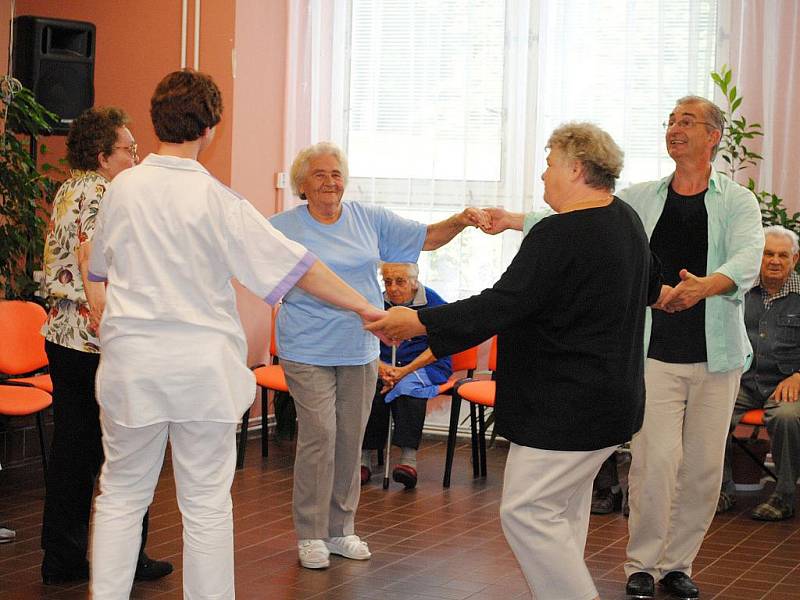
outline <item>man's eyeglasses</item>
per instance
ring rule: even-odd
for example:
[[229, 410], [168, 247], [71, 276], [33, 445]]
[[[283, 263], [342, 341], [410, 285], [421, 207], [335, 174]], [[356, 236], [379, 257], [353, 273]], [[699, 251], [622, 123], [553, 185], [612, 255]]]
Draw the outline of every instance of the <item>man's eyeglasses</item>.
[[683, 130], [692, 128], [694, 125], [701, 124], [713, 126], [711, 123], [703, 121], [697, 120], [693, 117], [685, 116], [678, 119], [671, 118], [661, 124], [665, 130], [675, 127]]
[[138, 152], [137, 154], [138, 146], [135, 142], [127, 146], [113, 146], [114, 149], [123, 149], [127, 150], [130, 155], [135, 159], [138, 158]]

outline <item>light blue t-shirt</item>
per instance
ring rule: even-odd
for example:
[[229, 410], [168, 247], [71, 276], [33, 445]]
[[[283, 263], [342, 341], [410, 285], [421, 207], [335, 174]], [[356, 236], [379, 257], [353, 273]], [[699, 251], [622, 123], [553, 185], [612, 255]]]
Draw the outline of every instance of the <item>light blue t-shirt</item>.
[[[417, 262], [425, 240], [427, 228], [425, 224], [403, 218], [384, 208], [355, 202], [342, 202], [342, 214], [335, 224], [323, 224], [312, 218], [305, 204], [275, 215], [268, 219], [272, 225], [290, 239], [303, 244], [347, 283], [362, 294], [376, 307], [383, 308], [383, 300], [377, 278], [378, 261], [397, 262]], [[332, 306], [294, 287], [284, 298], [277, 320], [277, 341], [279, 357], [292, 361], [321, 366], [361, 365], [376, 359], [379, 354], [378, 338], [363, 330], [362, 321], [355, 313]]]

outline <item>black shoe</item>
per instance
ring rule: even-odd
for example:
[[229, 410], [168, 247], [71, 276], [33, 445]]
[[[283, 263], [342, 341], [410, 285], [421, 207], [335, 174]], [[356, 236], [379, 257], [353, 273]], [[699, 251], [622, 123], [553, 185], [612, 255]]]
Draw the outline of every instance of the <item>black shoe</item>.
[[134, 578], [135, 581], [150, 581], [159, 579], [173, 572], [173, 566], [170, 562], [164, 561], [160, 561], [151, 559], [144, 554], [138, 561]]
[[42, 580], [45, 585], [58, 585], [81, 582], [89, 580], [89, 569], [88, 562], [82, 565], [68, 569], [46, 567], [42, 564], [41, 572]]
[[699, 598], [699, 589], [688, 575], [679, 571], [671, 571], [662, 578], [659, 583], [665, 590], [673, 596], [685, 600], [694, 600]]
[[646, 599], [655, 597], [655, 585], [654, 578], [646, 572], [635, 572], [628, 578], [626, 586], [626, 594], [632, 598]]
[[591, 514], [608, 514], [621, 510], [623, 501], [623, 493], [621, 489], [614, 491], [610, 488], [605, 488], [594, 491], [591, 503]]

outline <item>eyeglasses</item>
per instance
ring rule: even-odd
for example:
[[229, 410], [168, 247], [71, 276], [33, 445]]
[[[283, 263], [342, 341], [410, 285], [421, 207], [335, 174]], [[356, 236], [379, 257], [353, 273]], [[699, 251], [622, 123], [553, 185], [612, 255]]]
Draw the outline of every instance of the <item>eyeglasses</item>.
[[683, 130], [691, 128], [695, 125], [700, 124], [714, 126], [713, 124], [708, 122], [697, 120], [693, 117], [685, 116], [678, 119], [670, 118], [669, 120], [662, 123], [662, 127], [666, 130], [675, 126]]
[[135, 159], [138, 158], [138, 152], [137, 154], [138, 147], [137, 143], [133, 142], [133, 143], [127, 146], [113, 146], [114, 149], [123, 149], [127, 150], [131, 157]]
[[399, 287], [403, 287], [407, 284], [409, 280], [405, 278], [395, 278], [394, 280], [391, 278], [383, 278], [384, 285], [388, 288], [393, 284]]

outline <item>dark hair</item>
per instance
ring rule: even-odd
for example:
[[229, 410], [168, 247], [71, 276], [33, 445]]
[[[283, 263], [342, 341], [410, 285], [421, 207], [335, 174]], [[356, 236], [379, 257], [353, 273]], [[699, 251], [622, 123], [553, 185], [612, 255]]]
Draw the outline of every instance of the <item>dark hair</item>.
[[76, 118], [71, 124], [66, 143], [67, 149], [67, 161], [72, 168], [83, 170], [97, 170], [100, 166], [97, 156], [102, 153], [108, 156], [113, 153], [118, 133], [118, 129], [125, 126], [129, 121], [129, 117], [122, 109], [114, 107], [98, 107], [88, 109]]
[[198, 139], [206, 128], [211, 128], [218, 124], [221, 118], [223, 108], [220, 90], [209, 75], [186, 69], [168, 74], [158, 84], [151, 99], [151, 119], [157, 136], [162, 142], [181, 143]]

